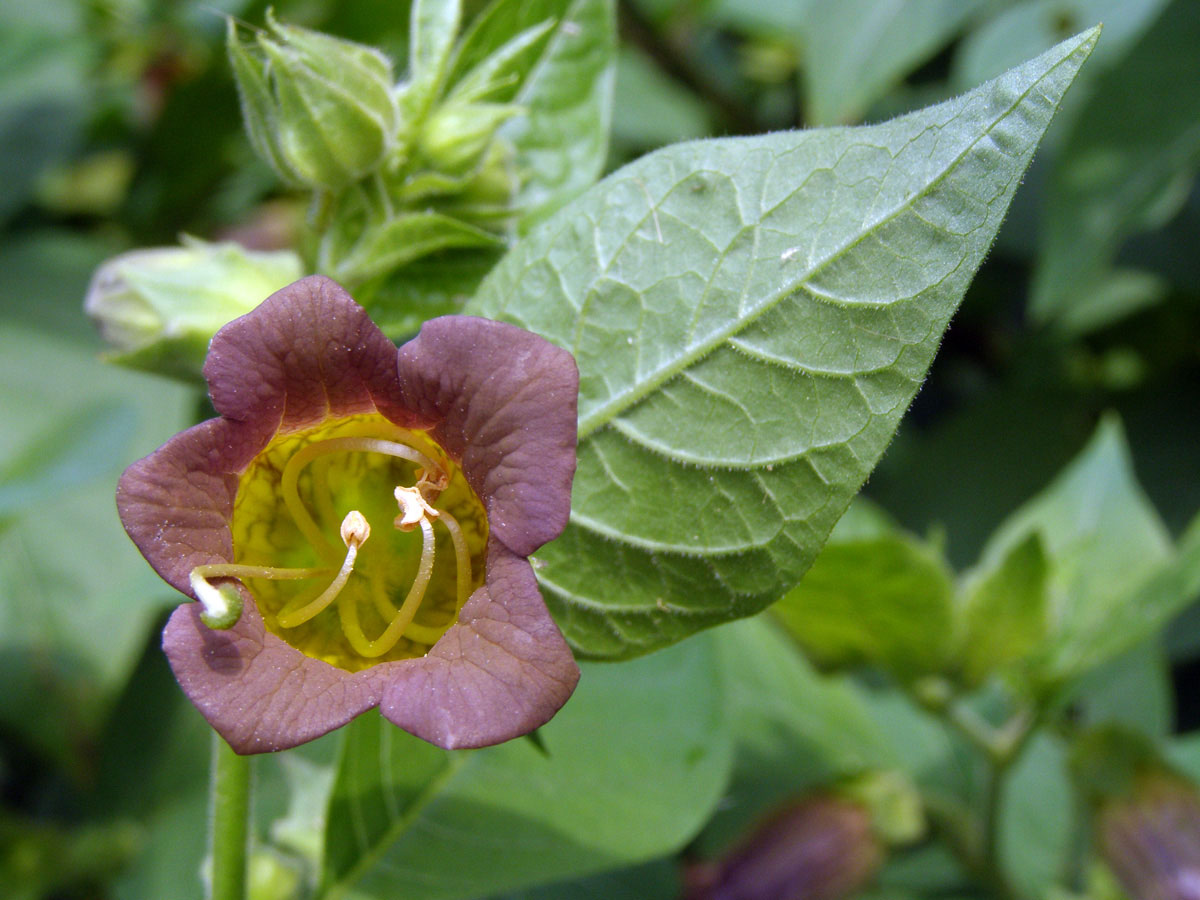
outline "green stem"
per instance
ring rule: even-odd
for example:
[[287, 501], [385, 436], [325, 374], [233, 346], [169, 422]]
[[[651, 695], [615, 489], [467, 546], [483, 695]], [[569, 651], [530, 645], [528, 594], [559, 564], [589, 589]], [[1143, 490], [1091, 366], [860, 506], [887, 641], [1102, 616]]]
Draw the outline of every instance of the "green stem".
[[980, 716], [945, 684], [941, 690], [909, 694], [964, 737], [980, 755], [986, 781], [983, 802], [975, 822], [973, 841], [956, 831], [964, 826], [963, 820], [945, 820], [946, 831], [954, 837], [950, 842], [953, 850], [990, 889], [991, 893], [1000, 900], [1013, 900], [1017, 895], [1000, 861], [1001, 815], [1004, 784], [1011, 769], [1020, 756], [1037, 723], [1037, 714], [1029, 707], [1021, 708], [998, 728]]
[[245, 896], [248, 840], [251, 762], [250, 758], [236, 754], [220, 736], [214, 733], [212, 762], [210, 835], [211, 881], [209, 900], [244, 900]]

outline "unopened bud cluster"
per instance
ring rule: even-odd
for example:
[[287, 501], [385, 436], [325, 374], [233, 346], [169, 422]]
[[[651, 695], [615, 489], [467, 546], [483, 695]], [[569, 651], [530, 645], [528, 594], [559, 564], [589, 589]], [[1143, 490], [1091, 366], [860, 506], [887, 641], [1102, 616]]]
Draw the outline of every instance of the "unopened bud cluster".
[[413, 3], [411, 67], [406, 80], [396, 81], [391, 60], [372, 48], [267, 18], [267, 29], [247, 37], [230, 22], [228, 48], [239, 89], [245, 123], [255, 149], [287, 183], [314, 191], [314, 223], [319, 234], [315, 267], [350, 287], [386, 275], [417, 258], [439, 250], [499, 245], [513, 216], [513, 198], [516, 182], [512, 147], [500, 134], [502, 124], [522, 112], [519, 106], [496, 98], [512, 96], [521, 75], [514, 64], [548, 35], [550, 22], [525, 30], [462, 73], [456, 69], [455, 40], [460, 20], [457, 3]]

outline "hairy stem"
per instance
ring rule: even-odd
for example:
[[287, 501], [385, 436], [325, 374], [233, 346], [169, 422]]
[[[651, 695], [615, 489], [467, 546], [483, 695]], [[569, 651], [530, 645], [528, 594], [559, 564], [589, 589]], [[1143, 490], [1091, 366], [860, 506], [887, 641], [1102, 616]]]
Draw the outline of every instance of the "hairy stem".
[[210, 855], [212, 863], [209, 900], [244, 900], [246, 887], [247, 849], [248, 845], [251, 759], [235, 753], [221, 737], [213, 733], [212, 776], [210, 787]]

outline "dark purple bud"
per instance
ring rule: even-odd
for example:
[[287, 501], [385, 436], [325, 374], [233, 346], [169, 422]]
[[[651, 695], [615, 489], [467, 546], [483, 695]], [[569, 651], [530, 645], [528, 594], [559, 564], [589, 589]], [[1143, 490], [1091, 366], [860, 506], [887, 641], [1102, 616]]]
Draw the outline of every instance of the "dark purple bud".
[[687, 874], [687, 900], [839, 900], [859, 890], [872, 878], [884, 859], [883, 847], [873, 830], [871, 812], [862, 804], [831, 794], [817, 794], [802, 799], [776, 812], [722, 860], [693, 867]]

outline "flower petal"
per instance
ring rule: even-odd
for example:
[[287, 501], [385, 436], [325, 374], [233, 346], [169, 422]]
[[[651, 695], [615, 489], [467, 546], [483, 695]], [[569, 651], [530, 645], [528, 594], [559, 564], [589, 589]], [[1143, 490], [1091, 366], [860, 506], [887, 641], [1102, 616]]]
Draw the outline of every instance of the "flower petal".
[[238, 483], [236, 473], [245, 467], [265, 442], [266, 437], [223, 419], [213, 419], [181, 432], [152, 454], [131, 465], [120, 478], [116, 493], [119, 516], [132, 540], [158, 574], [179, 591], [190, 596], [189, 574], [195, 566], [233, 560], [230, 520]]
[[246, 603], [240, 621], [229, 630], [215, 631], [201, 623], [199, 604], [185, 604], [176, 609], [164, 630], [163, 647], [178, 682], [190, 700], [237, 753], [259, 753], [289, 748], [316, 738], [343, 725], [378, 703], [381, 689], [379, 668], [352, 673], [304, 655], [267, 630], [252, 601]]
[[383, 715], [404, 730], [446, 749], [474, 748], [495, 744], [527, 733], [548, 721], [569, 698], [579, 678], [579, 670], [566, 643], [544, 605], [528, 560], [514, 554], [497, 540], [490, 541], [486, 585], [475, 592], [463, 608], [458, 620], [424, 658], [381, 665], [388, 670], [381, 705]]
[[574, 474], [577, 425], [578, 371], [572, 355], [535, 335], [511, 325], [464, 316], [449, 316], [425, 322], [418, 336], [399, 349], [399, 374], [406, 405], [433, 424], [431, 434], [453, 456], [460, 459], [465, 475], [487, 508], [491, 531], [513, 552], [524, 557], [561, 533], [569, 516], [571, 482]]
[[401, 427], [426, 427], [403, 406], [398, 390], [395, 347], [371, 320], [365, 311], [335, 282], [323, 276], [309, 276], [276, 292], [253, 311], [226, 325], [213, 338], [204, 368], [214, 406], [224, 417], [290, 432], [331, 418], [378, 411]]

